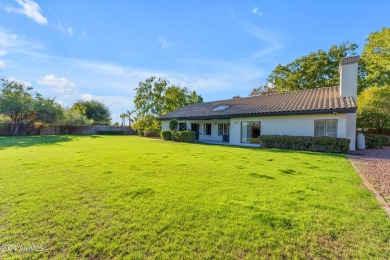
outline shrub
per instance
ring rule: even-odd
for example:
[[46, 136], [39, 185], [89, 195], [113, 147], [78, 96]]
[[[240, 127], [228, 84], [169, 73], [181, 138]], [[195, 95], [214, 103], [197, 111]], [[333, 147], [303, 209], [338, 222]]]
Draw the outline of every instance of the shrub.
[[156, 117], [152, 115], [148, 115], [138, 118], [136, 118], [136, 121], [132, 124], [131, 128], [137, 131], [139, 136], [145, 136], [146, 131], [148, 135], [149, 134], [153, 131], [152, 135], [156, 134], [157, 132], [157, 136], [160, 136], [161, 126], [161, 122], [157, 121]]
[[143, 136], [146, 137], [160, 137], [160, 130], [158, 129], [152, 128], [148, 128], [144, 130], [144, 132]]
[[120, 130], [103, 130], [101, 131], [97, 131], [97, 134], [102, 135], [126, 135], [126, 131]]
[[380, 148], [385, 145], [389, 145], [390, 141], [390, 137], [385, 135], [375, 134], [366, 134], [365, 137], [365, 142], [366, 148]]
[[161, 134], [162, 139], [165, 140], [171, 140], [171, 131], [162, 131]]
[[173, 141], [180, 142], [181, 136], [181, 132], [179, 131], [171, 131], [171, 140]]
[[177, 130], [178, 125], [178, 121], [176, 119], [172, 119], [169, 123], [169, 128], [172, 132], [173, 131]]
[[181, 132], [180, 141], [183, 142], [191, 143], [195, 142], [196, 138], [196, 132], [194, 131], [184, 130], [186, 131], [179, 131]]
[[312, 151], [324, 152], [335, 153], [348, 153], [349, 151], [350, 140], [345, 138], [325, 137], [298, 136], [275, 135], [260, 135], [260, 141], [261, 147], [270, 148], [289, 149], [293, 150]]
[[196, 138], [196, 132], [194, 131], [190, 131], [187, 130], [183, 131], [171, 131], [171, 140], [173, 141], [180, 142], [184, 142], [191, 143], [195, 142]]

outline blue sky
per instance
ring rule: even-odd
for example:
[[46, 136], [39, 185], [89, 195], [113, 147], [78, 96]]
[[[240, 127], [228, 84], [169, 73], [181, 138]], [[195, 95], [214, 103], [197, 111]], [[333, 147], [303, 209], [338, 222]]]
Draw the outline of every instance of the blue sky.
[[381, 0], [373, 1], [303, 1], [273, 0], [251, 1], [128, 1], [122, 0], [110, 1], [88, 0], [0, 0], [0, 76], [15, 80], [23, 80], [45, 96], [53, 97], [65, 106], [69, 106], [79, 99], [98, 99], [110, 107], [114, 121], [121, 122], [118, 114], [133, 109], [133, 99], [138, 83], [153, 75], [167, 78], [171, 83], [186, 86], [202, 95], [205, 101], [230, 98], [236, 95], [247, 96], [253, 88], [265, 83], [269, 74], [278, 63], [286, 64], [297, 58], [319, 49], [327, 50], [331, 45], [347, 41], [358, 44], [360, 54], [368, 34], [390, 26], [390, 1]]

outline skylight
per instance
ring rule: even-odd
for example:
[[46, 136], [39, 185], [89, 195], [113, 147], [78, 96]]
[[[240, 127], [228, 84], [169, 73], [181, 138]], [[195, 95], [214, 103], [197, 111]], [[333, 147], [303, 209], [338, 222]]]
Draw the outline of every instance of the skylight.
[[222, 111], [228, 108], [230, 106], [225, 105], [221, 105], [212, 110], [215, 111]]

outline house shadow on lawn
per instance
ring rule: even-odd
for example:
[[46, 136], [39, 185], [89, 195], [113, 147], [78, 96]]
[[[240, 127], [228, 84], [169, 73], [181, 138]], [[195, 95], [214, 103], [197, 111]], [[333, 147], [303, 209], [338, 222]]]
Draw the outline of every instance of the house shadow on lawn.
[[13, 147], [26, 147], [44, 145], [52, 145], [50, 144], [56, 145], [59, 143], [72, 141], [74, 138], [74, 136], [59, 136], [55, 135], [57, 136], [32, 136], [10, 137], [0, 137], [0, 150], [1, 150]]
[[[293, 155], [298, 153], [301, 154], [312, 155], [310, 156], [328, 157], [335, 158], [346, 157], [346, 154], [320, 152], [310, 151], [290, 150], [286, 149], [268, 148], [252, 147], [233, 145], [216, 144], [212, 143], [207, 143], [197, 142], [199, 143], [195, 143], [195, 144], [207, 146], [223, 147], [229, 149], [244, 149], [254, 151], [266, 151], [271, 153], [280, 154], [282, 153], [288, 155]], [[273, 161], [273, 159], [269, 159], [266, 161]], [[297, 158], [292, 158], [295, 159]]]

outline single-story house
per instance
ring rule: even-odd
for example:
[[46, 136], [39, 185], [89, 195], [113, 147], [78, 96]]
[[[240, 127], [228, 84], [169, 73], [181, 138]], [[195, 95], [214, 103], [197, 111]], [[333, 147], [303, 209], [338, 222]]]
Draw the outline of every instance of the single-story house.
[[356, 115], [357, 79], [359, 56], [342, 57], [339, 68], [340, 72], [340, 85], [336, 86], [276, 94], [241, 98], [237, 97], [230, 99], [188, 105], [158, 118], [162, 123], [162, 130], [169, 130], [169, 120], [176, 119], [179, 123], [179, 130], [184, 128], [196, 131], [199, 141], [224, 142], [234, 145], [253, 146], [259, 146], [259, 135], [326, 136], [351, 139], [350, 150], [355, 150], [356, 144]]

